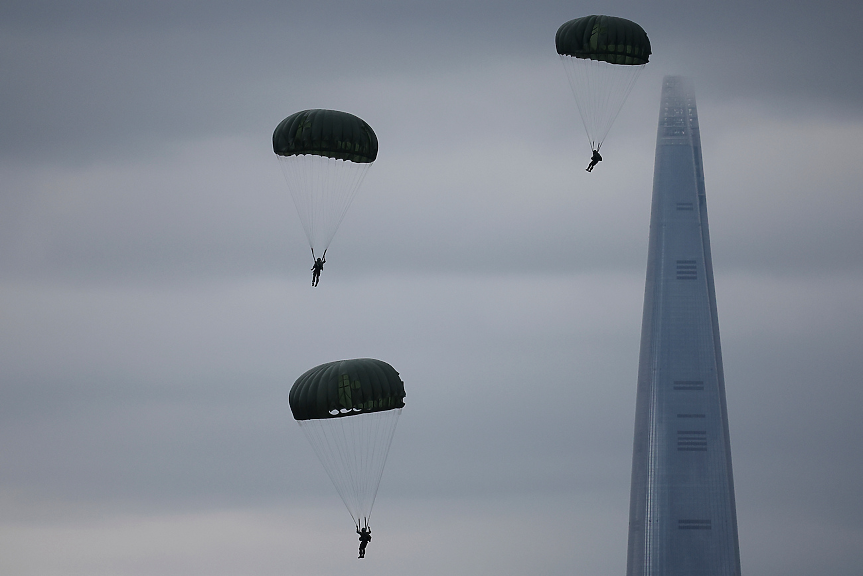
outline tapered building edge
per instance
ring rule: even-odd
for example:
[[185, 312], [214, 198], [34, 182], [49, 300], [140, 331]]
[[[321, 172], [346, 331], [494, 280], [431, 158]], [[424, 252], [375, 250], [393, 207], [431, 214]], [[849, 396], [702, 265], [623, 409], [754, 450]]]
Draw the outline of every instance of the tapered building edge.
[[[670, 75], [664, 79], [657, 138], [636, 403], [627, 559], [627, 576], [739, 576], [741, 572], [725, 388], [710, 245], [700, 139], [694, 90], [690, 80]], [[690, 233], [690, 248], [699, 255], [703, 284], [704, 321], [699, 328], [712, 353], [701, 385], [716, 390], [710, 406], [694, 415], [706, 419], [705, 412], [716, 417], [709, 474], [690, 476], [685, 487], [675, 486], [674, 461], [672, 424], [677, 416], [692, 416], [685, 414], [673, 414], [673, 401], [667, 390], [675, 383], [668, 351], [661, 349], [670, 329], [666, 321], [675, 304], [669, 295], [673, 281], [668, 244], [673, 243], [676, 223], [669, 215], [672, 201], [682, 212], [691, 209], [699, 232]], [[671, 510], [676, 498], [692, 500], [700, 482], [706, 496], [692, 507], [711, 511], [693, 519], [675, 517]], [[691, 201], [679, 186], [671, 193], [666, 172], [671, 169], [691, 172]], [[669, 155], [669, 145], [691, 149], [691, 158], [681, 162], [679, 148]], [[707, 431], [677, 430], [678, 452], [681, 435], [699, 433], [709, 438]], [[700, 541], [685, 542], [688, 536], [699, 532]], [[672, 160], [681, 165], [668, 167]]]

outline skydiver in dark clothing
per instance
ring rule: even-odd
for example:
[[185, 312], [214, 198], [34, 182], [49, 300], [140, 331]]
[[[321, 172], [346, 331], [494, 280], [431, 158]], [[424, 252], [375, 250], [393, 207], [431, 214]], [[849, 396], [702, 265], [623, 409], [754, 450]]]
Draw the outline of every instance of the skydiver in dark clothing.
[[[313, 273], [312, 286], [315, 287], [318, 285], [320, 275], [326, 262], [325, 257], [326, 251], [325, 249], [323, 256], [315, 259], [315, 261], [311, 270]], [[314, 251], [313, 256], [314, 258]]]
[[366, 548], [368, 544], [372, 538], [370, 529], [366, 523], [366, 526], [360, 529], [358, 525], [357, 530], [356, 530], [359, 535], [359, 554], [358, 558], [364, 558]]
[[591, 172], [595, 166], [598, 162], [602, 161], [602, 158], [598, 151], [599, 150], [593, 150], [593, 152], [590, 163], [586, 169], [586, 171]]

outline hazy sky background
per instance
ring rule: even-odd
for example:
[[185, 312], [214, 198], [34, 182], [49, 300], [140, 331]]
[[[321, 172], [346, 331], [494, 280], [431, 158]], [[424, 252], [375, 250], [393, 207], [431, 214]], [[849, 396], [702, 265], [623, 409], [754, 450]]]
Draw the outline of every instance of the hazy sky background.
[[[633, 419], [656, 130], [662, 76], [679, 73], [694, 78], [700, 121], [727, 392], [743, 573], [764, 576], [863, 574], [863, 423], [863, 300], [863, 69], [857, 61], [863, 4], [848, 2], [659, 2], [465, 1], [163, 2], [5, 0], [0, 9], [0, 573], [14, 575], [439, 575], [621, 575], [625, 569]], [[400, 371], [408, 394], [374, 510], [374, 540], [360, 563], [350, 517], [288, 409], [287, 392], [299, 374], [325, 361], [366, 356], [384, 359]], [[287, 115], [306, 108], [344, 109], [365, 119], [379, 135], [380, 153], [332, 244], [319, 288], [311, 289], [309, 249], [271, 147], [272, 129]], [[552, 39], [560, 23], [597, 12], [639, 21], [650, 37], [654, 53], [603, 147], [604, 162], [588, 175], [589, 146]]]

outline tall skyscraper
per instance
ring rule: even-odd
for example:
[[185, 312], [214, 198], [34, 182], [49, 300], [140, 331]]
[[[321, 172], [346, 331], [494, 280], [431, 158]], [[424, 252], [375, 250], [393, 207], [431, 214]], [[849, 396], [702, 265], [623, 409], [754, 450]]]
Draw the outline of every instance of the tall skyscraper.
[[738, 539], [726, 403], [710, 247], [699, 129], [693, 83], [682, 77], [669, 76], [664, 78], [656, 146], [648, 257], [638, 377], [629, 524], [627, 576], [740, 576]]

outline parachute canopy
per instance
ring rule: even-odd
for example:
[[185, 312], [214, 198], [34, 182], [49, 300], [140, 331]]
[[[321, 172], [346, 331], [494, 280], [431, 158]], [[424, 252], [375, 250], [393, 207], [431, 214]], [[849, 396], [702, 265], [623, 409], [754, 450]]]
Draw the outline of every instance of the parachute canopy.
[[358, 528], [368, 523], [399, 416], [404, 406], [404, 385], [396, 371], [387, 363], [379, 360], [365, 358], [337, 361], [321, 365], [308, 371], [297, 379], [290, 391], [289, 400], [292, 413], [315, 451]]
[[650, 42], [644, 30], [637, 23], [621, 18], [599, 15], [594, 15], [575, 19], [565, 23], [558, 29], [555, 39], [556, 48], [564, 65], [592, 150], [599, 150], [651, 53]]
[[601, 61], [619, 65], [642, 65], [648, 62], [651, 51], [649, 39], [641, 26], [627, 19], [600, 15], [592, 15], [568, 21], [559, 28], [556, 34], [555, 41], [558, 54], [577, 58]]
[[378, 142], [375, 133], [365, 121], [349, 113], [331, 110], [314, 109], [298, 112], [287, 117], [277, 126], [273, 134], [273, 149], [277, 155], [285, 157], [299, 155], [316, 155], [359, 163], [371, 163], [376, 159], [378, 151]]
[[377, 137], [369, 125], [361, 119], [349, 113], [330, 110], [313, 109], [295, 113], [281, 121], [273, 133], [273, 149], [279, 160], [287, 184], [312, 251], [320, 255], [328, 248], [356, 193], [368, 169], [377, 157], [378, 149]]
[[308, 371], [297, 379], [290, 392], [289, 401], [294, 418], [299, 421], [304, 420], [332, 418], [404, 408], [404, 385], [396, 371], [388, 363], [378, 360], [365, 358], [360, 359], [336, 361], [321, 365]]

